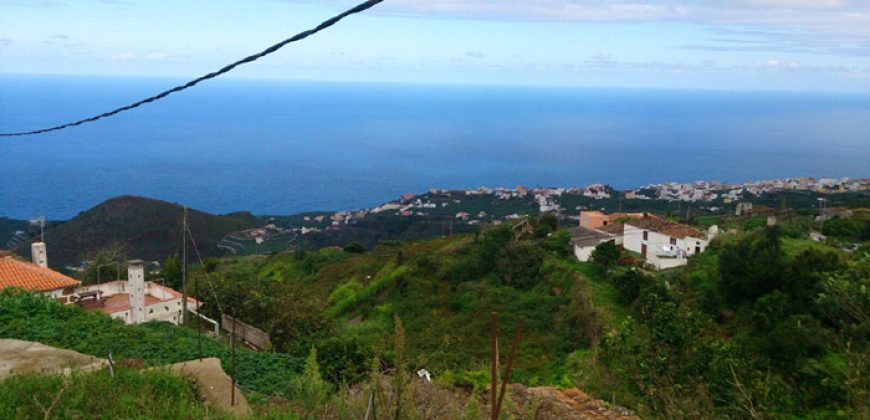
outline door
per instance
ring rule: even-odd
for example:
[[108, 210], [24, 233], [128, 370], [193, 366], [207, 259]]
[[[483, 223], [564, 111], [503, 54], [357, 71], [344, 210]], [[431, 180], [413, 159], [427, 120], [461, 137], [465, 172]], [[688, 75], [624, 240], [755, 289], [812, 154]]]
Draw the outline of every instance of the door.
[[642, 244], [641, 249], [641, 256], [644, 258], [646, 258], [647, 254], [647, 244]]

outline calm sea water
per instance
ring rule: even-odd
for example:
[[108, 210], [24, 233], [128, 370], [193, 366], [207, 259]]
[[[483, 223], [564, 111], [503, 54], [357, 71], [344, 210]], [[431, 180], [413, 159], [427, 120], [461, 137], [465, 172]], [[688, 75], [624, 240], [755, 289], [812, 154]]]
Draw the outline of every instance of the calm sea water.
[[[658, 181], [709, 179], [731, 181], [796, 176], [870, 176], [870, 95], [534, 88], [282, 82], [220, 80], [95, 124], [39, 136], [0, 140], [0, 215], [23, 218], [45, 215], [51, 218], [68, 218], [108, 198], [123, 194], [143, 195], [187, 204], [211, 212], [249, 210], [259, 214], [287, 214], [299, 211], [367, 207], [392, 199], [402, 193], [423, 191], [431, 187], [454, 188], [485, 186], [575, 186], [600, 181], [623, 189]], [[168, 87], [174, 80], [120, 78], [1, 76], [0, 81], [0, 131], [27, 130], [89, 116], [129, 102]]]

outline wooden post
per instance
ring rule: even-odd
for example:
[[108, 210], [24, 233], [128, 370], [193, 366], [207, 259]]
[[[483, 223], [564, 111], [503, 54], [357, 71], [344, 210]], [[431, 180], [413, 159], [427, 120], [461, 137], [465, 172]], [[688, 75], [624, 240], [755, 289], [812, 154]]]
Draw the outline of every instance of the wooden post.
[[[196, 322], [198, 339], [198, 351], [199, 361], [202, 361], [202, 345], [201, 318], [199, 300], [197, 300], [196, 307], [196, 311], [197, 317], [195, 321]], [[199, 295], [199, 279], [195, 284], [195, 290], [197, 295]]]
[[186, 205], [183, 210], [182, 240], [182, 248], [183, 252], [182, 259], [182, 309], [182, 314], [181, 321], [182, 325], [186, 324], [187, 318], [187, 239], [186, 241], [188, 233], [187, 222], [188, 211]]
[[231, 344], [232, 353], [231, 372], [232, 370], [231, 391], [231, 406], [235, 406], [235, 396], [236, 374], [236, 318], [237, 317], [233, 316], [232, 329], [232, 346]]
[[498, 340], [497, 336], [498, 320], [498, 314], [492, 311], [491, 315], [492, 325], [491, 350], [492, 354], [491, 355], [492, 359], [491, 364], [491, 391], [490, 395], [491, 417], [492, 420], [497, 420], [498, 416], [496, 404], [497, 398], [498, 376]]
[[513, 339], [505, 373], [501, 383], [501, 387], [496, 406], [496, 413], [500, 412], [506, 389], [510, 376], [515, 355], [523, 324], [523, 320], [520, 319], [515, 330], [515, 334]]

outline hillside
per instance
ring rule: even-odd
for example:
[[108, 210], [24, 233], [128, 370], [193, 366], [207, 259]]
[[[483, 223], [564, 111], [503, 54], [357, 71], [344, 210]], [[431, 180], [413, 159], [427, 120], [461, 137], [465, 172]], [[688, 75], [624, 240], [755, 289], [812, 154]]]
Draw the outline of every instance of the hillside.
[[[94, 253], [115, 244], [124, 244], [124, 254], [131, 258], [162, 261], [179, 248], [183, 209], [180, 205], [154, 199], [134, 196], [120, 196], [106, 201], [80, 214], [68, 221], [46, 230], [44, 239], [48, 245], [49, 262], [52, 267], [62, 267], [74, 264]], [[215, 215], [191, 209], [189, 213], [189, 224], [197, 242], [197, 247], [203, 254], [214, 255], [218, 253], [216, 245], [227, 233], [256, 226], [257, 221], [251, 214], [243, 213], [223, 216]], [[29, 244], [24, 244], [17, 249], [21, 255], [30, 256]]]
[[[440, 383], [468, 390], [484, 390], [488, 379], [490, 312], [500, 312], [500, 339], [507, 344], [518, 319], [525, 321], [512, 380], [530, 386], [577, 387], [640, 413], [645, 418], [705, 418], [735, 414], [758, 416], [831, 415], [838, 412], [860, 417], [867, 414], [868, 377], [867, 272], [870, 259], [866, 247], [850, 253], [809, 239], [801, 217], [773, 229], [749, 225], [744, 232], [722, 236], [684, 268], [652, 273], [625, 254], [617, 266], [603, 271], [593, 263], [576, 263], [564, 232], [552, 230], [542, 218], [533, 236], [515, 241], [508, 227], [420, 242], [382, 244], [370, 252], [355, 254], [333, 248], [314, 252], [285, 253], [264, 257], [229, 257], [210, 264], [210, 277], [224, 309], [269, 332], [277, 349], [300, 357], [315, 346], [323, 377], [337, 384], [364, 380], [366, 360], [376, 357], [391, 365], [396, 359], [391, 343], [399, 336], [397, 320], [401, 320], [409, 370], [428, 369]], [[205, 309], [215, 311], [214, 294], [201, 291], [198, 296], [208, 303]], [[195, 281], [194, 289], [208, 287]]]

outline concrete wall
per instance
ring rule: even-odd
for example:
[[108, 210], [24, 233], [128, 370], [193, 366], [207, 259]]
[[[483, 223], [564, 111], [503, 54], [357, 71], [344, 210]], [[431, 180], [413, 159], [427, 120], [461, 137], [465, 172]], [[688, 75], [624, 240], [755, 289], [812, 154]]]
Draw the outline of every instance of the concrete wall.
[[[235, 334], [245, 341], [262, 350], [269, 350], [273, 347], [268, 333], [254, 327], [238, 320], [235, 320]], [[233, 317], [222, 313], [221, 324], [223, 330], [233, 333]]]
[[591, 255], [595, 248], [595, 246], [584, 246], [574, 245], [574, 253], [576, 258], [581, 262], [585, 262], [590, 261]]
[[181, 323], [182, 301], [181, 297], [171, 300], [148, 305], [145, 309], [145, 315], [146, 321], [163, 321], [172, 323], [177, 325]]

